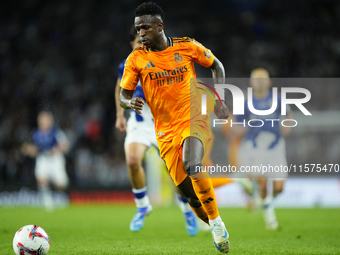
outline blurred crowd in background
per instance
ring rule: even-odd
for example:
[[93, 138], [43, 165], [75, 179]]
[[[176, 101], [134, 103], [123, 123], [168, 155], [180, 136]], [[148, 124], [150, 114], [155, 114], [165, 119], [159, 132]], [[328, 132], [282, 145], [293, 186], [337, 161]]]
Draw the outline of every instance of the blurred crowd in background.
[[[99, 184], [103, 187], [125, 188], [130, 183], [125, 169], [123, 145], [124, 135], [115, 129], [115, 113], [114, 92], [119, 63], [127, 57], [131, 50], [128, 33], [134, 19], [133, 11], [142, 1], [129, 0], [123, 1], [95, 1], [85, 0], [79, 1], [21, 0], [21, 1], [0, 1], [0, 188], [16, 187], [23, 183], [34, 183], [33, 167], [34, 161], [23, 156], [20, 151], [21, 143], [29, 141], [33, 130], [36, 126], [36, 116], [40, 110], [51, 110], [55, 116], [56, 124], [65, 131], [73, 148], [67, 156], [68, 170], [72, 183], [78, 187]], [[294, 0], [280, 1], [258, 0], [200, 1], [173, 1], [161, 0], [156, 2], [165, 10], [165, 29], [167, 36], [188, 36], [194, 38], [210, 49], [223, 63], [228, 77], [248, 77], [251, 69], [256, 66], [266, 66], [274, 77], [340, 77], [340, 2], [327, 0]], [[336, 95], [338, 91], [318, 89], [322, 99], [311, 105], [312, 109], [322, 110], [323, 102], [327, 102], [330, 107], [340, 109]], [[198, 77], [209, 77], [211, 72], [207, 69], [198, 68]]]

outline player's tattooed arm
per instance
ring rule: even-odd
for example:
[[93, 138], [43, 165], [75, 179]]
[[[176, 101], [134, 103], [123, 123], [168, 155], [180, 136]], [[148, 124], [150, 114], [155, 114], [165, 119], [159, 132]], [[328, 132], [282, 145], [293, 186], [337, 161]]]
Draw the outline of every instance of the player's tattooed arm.
[[134, 93], [134, 90], [127, 90], [122, 88], [121, 91], [119, 99], [120, 101], [120, 106], [125, 109], [131, 109], [135, 111], [136, 113], [141, 114], [143, 109], [144, 102], [143, 98], [137, 97], [132, 98]]
[[[215, 84], [224, 84], [225, 82], [225, 71], [222, 63], [215, 57], [214, 60], [213, 64], [211, 66], [212, 74], [214, 81]], [[224, 101], [222, 100], [221, 99], [222, 105], [221, 104], [219, 100], [216, 100], [216, 104], [214, 107], [214, 111], [218, 119], [227, 119], [229, 116], [229, 110]]]

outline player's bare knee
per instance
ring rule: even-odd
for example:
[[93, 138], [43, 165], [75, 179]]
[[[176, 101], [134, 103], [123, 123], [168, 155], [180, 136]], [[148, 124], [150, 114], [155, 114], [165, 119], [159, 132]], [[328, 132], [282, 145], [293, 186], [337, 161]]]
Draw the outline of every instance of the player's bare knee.
[[45, 187], [49, 186], [49, 180], [47, 179], [37, 179], [38, 185], [41, 187]]
[[133, 171], [138, 171], [142, 164], [141, 160], [138, 157], [130, 156], [128, 158], [127, 156], [127, 160], [126, 158], [128, 168]]
[[267, 195], [267, 186], [265, 185], [261, 185], [259, 189], [260, 191], [260, 196], [264, 199]]
[[204, 149], [201, 141], [195, 137], [189, 137], [184, 140], [183, 147], [183, 164], [185, 168], [187, 173], [190, 174], [187, 172], [192, 172], [192, 174], [195, 170], [196, 166], [201, 166], [201, 160], [203, 156]]
[[196, 166], [200, 166], [201, 164], [201, 159], [198, 157], [188, 157], [190, 158], [183, 159], [183, 163], [184, 167], [189, 175], [188, 171], [190, 168], [190, 172], [194, 173], [195, 171]]
[[183, 158], [183, 164], [185, 169], [188, 169], [190, 166], [191, 162], [190, 161], [190, 157], [188, 156], [189, 157], [185, 156]]
[[279, 187], [274, 187], [274, 191], [273, 189], [275, 195], [277, 195], [283, 191], [283, 186], [277, 186]]
[[274, 196], [276, 196], [283, 191], [284, 185], [284, 181], [274, 181], [273, 190]]
[[66, 189], [66, 185], [62, 184], [54, 184], [54, 188], [57, 190], [62, 191]]

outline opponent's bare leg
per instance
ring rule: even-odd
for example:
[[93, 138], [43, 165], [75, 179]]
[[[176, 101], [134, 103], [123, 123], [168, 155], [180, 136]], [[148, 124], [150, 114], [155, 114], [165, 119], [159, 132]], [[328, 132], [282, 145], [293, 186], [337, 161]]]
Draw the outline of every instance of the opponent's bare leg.
[[273, 194], [274, 198], [283, 191], [283, 187], [284, 187], [285, 180], [274, 180], [273, 183]]
[[275, 210], [274, 205], [274, 199], [278, 194], [282, 192], [284, 184], [284, 180], [274, 180], [273, 183], [273, 192], [272, 194], [268, 194], [267, 189], [267, 179], [263, 178], [259, 181], [260, 190], [260, 194], [262, 199], [262, 204], [263, 214], [266, 224], [266, 228], [274, 230], [278, 228], [278, 222], [277, 222]]
[[40, 194], [41, 200], [43, 205], [48, 211], [52, 210], [54, 205], [53, 200], [52, 193], [49, 184], [49, 180], [46, 178], [37, 178], [38, 190]]
[[143, 226], [145, 221], [145, 217], [152, 209], [149, 199], [147, 195], [146, 180], [145, 173], [142, 165], [142, 161], [146, 151], [148, 148], [146, 145], [138, 143], [132, 143], [125, 146], [125, 150], [126, 162], [128, 167], [128, 171], [134, 195], [134, 199], [137, 207], [138, 208], [136, 213], [130, 224], [130, 230], [135, 232], [140, 230]]

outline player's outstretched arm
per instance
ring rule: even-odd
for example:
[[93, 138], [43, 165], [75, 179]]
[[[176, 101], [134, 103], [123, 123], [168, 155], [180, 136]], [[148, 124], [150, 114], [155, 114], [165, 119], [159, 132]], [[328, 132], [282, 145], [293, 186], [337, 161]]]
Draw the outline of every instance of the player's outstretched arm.
[[121, 132], [125, 132], [126, 130], [126, 119], [124, 116], [124, 110], [120, 105], [120, 101], [119, 99], [121, 90], [120, 83], [121, 82], [120, 78], [118, 78], [116, 83], [115, 94], [116, 112], [116, 122], [115, 127]]
[[[214, 60], [213, 64], [211, 66], [212, 74], [214, 81], [215, 84], [224, 84], [225, 80], [225, 71], [222, 63], [215, 57]], [[227, 106], [225, 104], [223, 100], [221, 100], [222, 102], [222, 106], [219, 100], [216, 100], [216, 104], [217, 103], [214, 107], [214, 112], [216, 115], [218, 119], [227, 119], [229, 116], [229, 110]]]
[[134, 93], [134, 90], [127, 90], [123, 88], [122, 87], [119, 100], [120, 104], [121, 107], [125, 109], [131, 109], [137, 113], [139, 114], [143, 114], [142, 113], [144, 102], [143, 98], [137, 97], [132, 98]]

